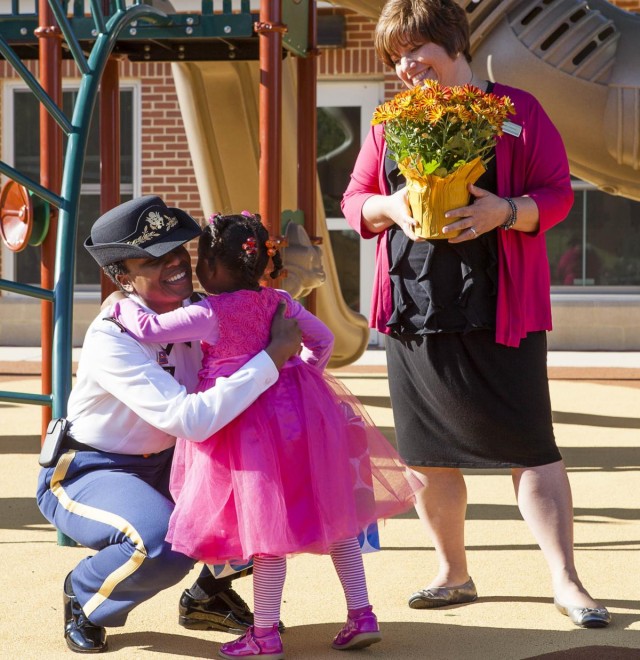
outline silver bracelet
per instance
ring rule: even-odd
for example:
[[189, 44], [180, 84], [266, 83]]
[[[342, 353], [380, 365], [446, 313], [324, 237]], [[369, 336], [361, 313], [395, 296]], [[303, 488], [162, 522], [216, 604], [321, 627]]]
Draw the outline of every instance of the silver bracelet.
[[500, 227], [506, 231], [511, 229], [515, 224], [517, 220], [517, 207], [515, 203], [512, 198], [508, 197], [503, 197], [508, 203], [511, 209], [511, 213], [509, 217]]

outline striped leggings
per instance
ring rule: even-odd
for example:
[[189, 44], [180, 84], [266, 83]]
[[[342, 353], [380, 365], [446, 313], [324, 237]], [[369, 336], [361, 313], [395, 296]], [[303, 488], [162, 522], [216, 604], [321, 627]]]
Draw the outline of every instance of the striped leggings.
[[[283, 590], [286, 574], [286, 558], [273, 556], [255, 556], [253, 561], [254, 607], [254, 618], [256, 629], [271, 629], [279, 622]], [[344, 591], [348, 610], [355, 610], [368, 606], [369, 602], [361, 550], [356, 537], [333, 543], [330, 549], [330, 555]]]

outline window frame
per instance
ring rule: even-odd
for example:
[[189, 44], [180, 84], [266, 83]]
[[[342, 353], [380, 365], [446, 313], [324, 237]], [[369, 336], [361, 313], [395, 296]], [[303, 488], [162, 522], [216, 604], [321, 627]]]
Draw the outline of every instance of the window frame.
[[[588, 297], [594, 301], [601, 301], [615, 297], [640, 296], [640, 285], [599, 285], [595, 284], [579, 285], [565, 285], [551, 284], [551, 299], [557, 301], [568, 301], [574, 299]], [[572, 188], [576, 196], [591, 191], [607, 195], [608, 193], [602, 191], [595, 185], [576, 177], [572, 177]], [[588, 225], [588, 208], [587, 203], [583, 204], [582, 233], [584, 240], [584, 232]]]
[[[316, 107], [360, 107], [360, 147], [369, 132], [371, 118], [374, 110], [381, 103], [384, 96], [384, 82], [376, 80], [356, 79], [341, 81], [318, 79]], [[370, 305], [374, 280], [375, 264], [376, 240], [360, 238], [360, 280], [359, 284], [360, 306], [359, 312], [368, 319], [370, 315]], [[352, 229], [344, 217], [326, 217], [327, 231], [343, 231]], [[371, 329], [370, 343], [377, 345], [382, 341], [377, 331]]]

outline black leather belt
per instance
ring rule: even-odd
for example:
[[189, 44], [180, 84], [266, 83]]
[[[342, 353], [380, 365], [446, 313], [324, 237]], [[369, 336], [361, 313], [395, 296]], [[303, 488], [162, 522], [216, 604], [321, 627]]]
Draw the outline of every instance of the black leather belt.
[[[79, 451], [91, 451], [103, 453], [109, 453], [108, 451], [95, 448], [83, 443], [81, 443], [70, 436], [68, 432], [67, 432], [61, 444], [61, 452], [68, 450]], [[136, 456], [144, 458], [148, 458], [155, 455], [155, 453], [151, 453], [147, 454], [133, 454], [130, 456]]]
[[70, 436], [68, 431], [61, 444], [61, 449], [64, 450], [87, 451], [100, 451], [90, 446], [79, 442]]

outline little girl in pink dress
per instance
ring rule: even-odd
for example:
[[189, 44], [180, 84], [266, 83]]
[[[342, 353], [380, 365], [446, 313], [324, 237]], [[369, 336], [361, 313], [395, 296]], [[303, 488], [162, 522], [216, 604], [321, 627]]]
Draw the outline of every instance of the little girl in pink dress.
[[199, 240], [197, 273], [202, 286], [212, 294], [201, 302], [158, 316], [127, 299], [118, 303], [114, 313], [134, 337], [159, 343], [202, 340], [203, 366], [199, 374], [199, 391], [212, 387], [218, 377], [227, 377], [268, 344], [271, 320], [279, 304], [286, 303], [286, 316], [297, 319], [303, 338], [302, 352], [283, 367], [277, 382], [235, 420], [203, 442], [177, 441], [170, 488], [176, 502], [167, 537], [173, 549], [210, 564], [254, 559], [254, 625], [238, 640], [222, 645], [220, 655], [225, 658], [254, 657], [283, 658], [278, 626], [287, 555], [304, 552], [330, 554], [344, 589], [348, 608], [348, 621], [332, 642], [335, 649], [360, 648], [381, 640], [377, 621], [369, 602], [358, 534], [371, 523], [407, 510], [414, 505], [414, 493], [421, 487], [383, 435], [371, 424], [356, 398], [323, 370], [330, 356], [333, 338], [327, 327], [285, 292], [258, 285], [271, 255], [276, 276], [282, 265], [280, 255], [257, 216], [246, 215], [214, 216]]

